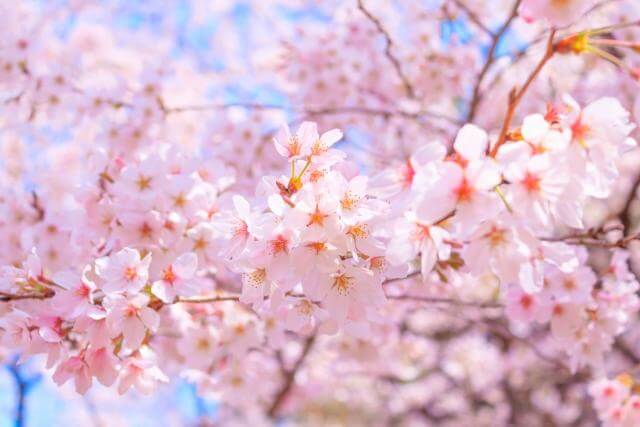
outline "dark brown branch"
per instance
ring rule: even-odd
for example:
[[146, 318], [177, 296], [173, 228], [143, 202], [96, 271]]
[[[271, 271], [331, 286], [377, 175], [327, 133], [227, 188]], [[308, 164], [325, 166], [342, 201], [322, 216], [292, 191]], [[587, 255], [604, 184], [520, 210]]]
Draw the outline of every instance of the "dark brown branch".
[[0, 302], [6, 302], [31, 299], [42, 300], [50, 298], [54, 296], [55, 292], [49, 289], [48, 288], [45, 292], [41, 293], [12, 294], [3, 292], [0, 292]]
[[634, 364], [640, 364], [640, 358], [626, 342], [620, 337], [616, 340], [614, 344], [614, 348], [623, 354], [630, 361]]
[[466, 118], [466, 122], [473, 122], [481, 96], [481, 86], [488, 72], [495, 60], [495, 52], [502, 37], [508, 29], [517, 15], [521, 0], [516, 0], [506, 20], [496, 33], [492, 35], [492, 41], [483, 67], [477, 77], [469, 107], [469, 110]]
[[40, 201], [39, 197], [35, 191], [32, 191], [32, 201], [31, 205], [37, 213], [37, 220], [39, 221], [43, 220], [43, 219], [45, 215], [45, 211], [40, 202]]
[[385, 55], [393, 66], [404, 87], [407, 94], [410, 98], [415, 98], [415, 92], [408, 78], [404, 73], [400, 62], [392, 52], [393, 42], [389, 34], [385, 29], [380, 20], [373, 15], [364, 5], [362, 0], [357, 0], [358, 9], [374, 24], [378, 31], [385, 38]]
[[284, 382], [281, 388], [276, 394], [274, 399], [267, 412], [268, 416], [273, 419], [277, 417], [278, 411], [294, 385], [296, 374], [302, 366], [310, 351], [316, 339], [315, 334], [305, 340], [301, 354], [293, 366], [290, 370], [286, 370], [281, 360], [281, 365], [284, 377]]

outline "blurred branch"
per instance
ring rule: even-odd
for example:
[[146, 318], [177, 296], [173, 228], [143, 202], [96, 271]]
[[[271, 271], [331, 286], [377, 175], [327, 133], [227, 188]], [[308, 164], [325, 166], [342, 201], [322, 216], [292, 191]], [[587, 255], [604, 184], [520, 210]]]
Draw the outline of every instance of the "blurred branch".
[[422, 296], [402, 295], [388, 295], [387, 298], [392, 300], [411, 301], [418, 302], [437, 303], [441, 303], [448, 304], [456, 306], [464, 306], [480, 308], [502, 308], [505, 306], [501, 303], [489, 302], [478, 302], [457, 300], [449, 298], [427, 297]]
[[26, 388], [27, 388], [26, 384], [23, 380], [21, 375], [15, 363], [8, 366], [8, 370], [12, 375], [16, 385], [16, 401], [14, 415], [14, 423], [15, 427], [20, 427], [24, 426], [25, 422], [25, 410]]
[[465, 122], [473, 122], [481, 96], [481, 86], [489, 70], [493, 64], [496, 58], [495, 55], [496, 50], [503, 36], [506, 32], [517, 15], [521, 0], [516, 0], [506, 20], [496, 33], [492, 33], [492, 41], [483, 67], [477, 77], [475, 85], [474, 85], [472, 98], [470, 102], [468, 113]]
[[[440, 113], [424, 110], [413, 113], [407, 111], [354, 106], [343, 106], [341, 107], [328, 107], [310, 108], [302, 109], [299, 113], [307, 116], [338, 115], [354, 114], [387, 117], [402, 117], [408, 119], [414, 120], [426, 117], [444, 120], [453, 124], [459, 125], [460, 121], [456, 118]], [[287, 106], [274, 104], [266, 104], [246, 102], [231, 102], [233, 103], [190, 105], [171, 107], [163, 107], [163, 111], [168, 114], [173, 113], [212, 111], [234, 108], [242, 108], [250, 110], [274, 110], [287, 111], [291, 109]]]
[[225, 295], [223, 296], [206, 296], [184, 297], [180, 297], [176, 299], [175, 303], [207, 303], [211, 302], [232, 301], [239, 301], [240, 295]]
[[508, 326], [494, 321], [484, 321], [484, 323], [487, 327], [490, 334], [501, 339], [506, 343], [514, 342], [518, 342], [529, 348], [539, 359], [556, 366], [558, 368], [564, 368], [567, 372], [571, 372], [571, 370], [562, 359], [548, 355], [543, 352], [530, 340], [532, 337], [527, 338], [516, 335], [510, 331]]
[[177, 113], [214, 110], [221, 110], [233, 108], [241, 108], [255, 110], [286, 110], [287, 107], [280, 105], [274, 104], [247, 102], [229, 102], [231, 103], [189, 105], [172, 107], [165, 106], [161, 102], [162, 110], [166, 113]]
[[493, 32], [483, 23], [475, 12], [467, 6], [465, 2], [461, 0], [453, 0], [457, 7], [461, 9], [468, 17], [473, 23], [486, 33], [493, 37]]
[[274, 400], [268, 409], [267, 413], [270, 418], [275, 418], [282, 404], [294, 385], [296, 375], [303, 364], [311, 349], [316, 339], [315, 335], [312, 335], [305, 340], [301, 354], [291, 369], [287, 370], [281, 357], [278, 358], [284, 378], [284, 383], [276, 395]]
[[40, 202], [40, 200], [38, 194], [34, 191], [31, 192], [32, 196], [32, 201], [31, 205], [36, 212], [37, 214], [37, 220], [39, 221], [43, 220], [43, 219], [45, 215], [45, 211]]
[[415, 92], [411, 84], [402, 69], [400, 61], [395, 56], [392, 51], [393, 42], [390, 36], [378, 18], [375, 17], [364, 5], [362, 0], [357, 0], [358, 9], [374, 24], [380, 34], [382, 34], [385, 40], [385, 55], [389, 60], [393, 66], [404, 87], [407, 94], [410, 98], [415, 98]]
[[636, 199], [637, 192], [640, 185], [640, 171], [636, 176], [632, 184], [631, 189], [626, 199], [624, 206], [619, 215], [621, 221], [624, 226], [625, 233], [629, 233], [632, 231], [633, 223], [632, 209], [634, 201], [638, 200]]
[[572, 245], [579, 245], [587, 247], [610, 249], [619, 248], [626, 249], [632, 241], [640, 240], [640, 231], [626, 236], [624, 236], [614, 241], [608, 241], [603, 239], [599, 239], [596, 235], [592, 236], [585, 234], [579, 234], [571, 236], [567, 236], [558, 238], [543, 238], [540, 240], [555, 242], [563, 242]]
[[614, 348], [624, 355], [630, 361], [634, 364], [640, 364], [640, 358], [633, 350], [624, 340], [621, 336], [614, 342]]
[[7, 365], [7, 369], [13, 378], [16, 386], [16, 404], [14, 414], [14, 427], [23, 427], [26, 423], [26, 400], [27, 394], [32, 386], [36, 384], [40, 379], [40, 375], [35, 375], [28, 377], [23, 374], [18, 367], [17, 360], [14, 360], [11, 364]]

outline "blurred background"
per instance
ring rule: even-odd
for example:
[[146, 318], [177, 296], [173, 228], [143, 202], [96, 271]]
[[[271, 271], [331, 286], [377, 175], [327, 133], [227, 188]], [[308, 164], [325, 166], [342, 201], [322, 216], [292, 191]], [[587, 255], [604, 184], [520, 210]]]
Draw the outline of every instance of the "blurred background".
[[[286, 102], [285, 97], [266, 82], [240, 77], [250, 72], [254, 47], [274, 42], [289, 25], [272, 25], [278, 20], [320, 22], [327, 19], [311, 2], [302, 1], [182, 0], [107, 0], [95, 1], [37, 0], [23, 3], [24, 11], [36, 25], [52, 25], [62, 43], [83, 27], [94, 24], [89, 33], [98, 34], [108, 28], [117, 43], [123, 46], [146, 44], [160, 55], [173, 57], [177, 69], [183, 63], [210, 77], [218, 96], [230, 102], [249, 99], [259, 102]], [[0, 427], [27, 426], [162, 426], [201, 425], [201, 418], [215, 415], [215, 403], [198, 398], [193, 385], [176, 379], [166, 386], [161, 385], [153, 396], [138, 395], [132, 390], [124, 399], [114, 391], [97, 384], [84, 397], [74, 392], [72, 382], [60, 388], [54, 384], [49, 374], [43, 374], [42, 359], [19, 364], [15, 355], [3, 355], [0, 348], [0, 360], [6, 360], [0, 369]], [[227, 79], [222, 76], [233, 72], [238, 78]], [[0, 3], [0, 9], [13, 6]]]

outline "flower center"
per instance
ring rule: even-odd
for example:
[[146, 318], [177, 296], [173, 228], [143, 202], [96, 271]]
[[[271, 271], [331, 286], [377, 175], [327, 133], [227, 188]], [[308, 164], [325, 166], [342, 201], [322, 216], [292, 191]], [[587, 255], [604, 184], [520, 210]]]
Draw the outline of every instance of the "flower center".
[[309, 214], [309, 222], [308, 220], [307, 226], [309, 226], [313, 224], [320, 226], [324, 226], [324, 221], [328, 216], [329, 215], [322, 213], [319, 209], [317, 205], [313, 213]]
[[522, 181], [522, 184], [528, 192], [538, 192], [540, 189], [540, 178], [537, 176], [529, 172], [528, 171]]
[[289, 140], [288, 143], [287, 149], [290, 157], [296, 156], [300, 154], [301, 147], [299, 139], [297, 135], [292, 135]]
[[357, 205], [359, 200], [360, 199], [349, 192], [348, 191], [340, 202], [343, 209], [346, 210], [353, 210]]
[[488, 239], [490, 247], [495, 248], [503, 244], [507, 241], [506, 236], [505, 230], [493, 227], [489, 233], [485, 237]]
[[210, 341], [205, 338], [202, 338], [197, 341], [196, 346], [198, 350], [205, 351], [209, 350], [211, 348], [211, 344]]
[[313, 312], [313, 306], [311, 302], [307, 300], [301, 300], [296, 306], [297, 311], [302, 315], [306, 316], [310, 316]]
[[248, 226], [245, 221], [239, 220], [237, 225], [235, 226], [234, 231], [233, 233], [234, 237], [246, 237], [248, 234]]
[[136, 184], [140, 191], [144, 191], [148, 189], [150, 189], [150, 184], [152, 179], [153, 178], [142, 175], [141, 174], [136, 182]]
[[131, 267], [126, 267], [124, 273], [124, 277], [127, 281], [131, 281], [135, 280], [138, 276], [136, 268], [129, 266]]
[[525, 294], [521, 296], [520, 300], [520, 304], [525, 310], [529, 310], [532, 307], [533, 303], [533, 299], [530, 295], [526, 294]]
[[274, 255], [281, 253], [288, 253], [288, 241], [283, 235], [278, 235], [275, 239], [270, 241], [269, 244], [270, 248], [270, 252]]
[[305, 245], [309, 248], [313, 249], [316, 253], [316, 255], [321, 254], [319, 253], [325, 250], [326, 250], [326, 244], [323, 242], [312, 242]]
[[168, 268], [164, 270], [163, 280], [168, 283], [172, 285], [173, 285], [177, 278], [176, 274], [173, 270], [172, 266], [169, 266]]
[[473, 195], [474, 191], [474, 187], [470, 184], [466, 178], [463, 178], [459, 186], [454, 189], [454, 194], [459, 202], [469, 202]]
[[346, 296], [350, 293], [350, 289], [352, 288], [353, 284], [353, 278], [345, 275], [347, 274], [342, 274], [335, 277], [332, 287], [339, 295]]

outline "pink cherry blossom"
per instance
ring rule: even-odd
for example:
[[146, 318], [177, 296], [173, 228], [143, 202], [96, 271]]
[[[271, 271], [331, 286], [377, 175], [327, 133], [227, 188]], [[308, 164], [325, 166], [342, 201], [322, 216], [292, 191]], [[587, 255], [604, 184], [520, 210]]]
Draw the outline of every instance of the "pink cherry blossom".
[[108, 257], [99, 258], [95, 262], [96, 273], [104, 282], [100, 288], [109, 293], [123, 291], [130, 291], [134, 292], [139, 290], [146, 285], [148, 278], [148, 269], [151, 262], [151, 255], [147, 254], [142, 260], [138, 251], [130, 248], [125, 248], [120, 251]]
[[197, 255], [191, 251], [180, 256], [172, 263], [163, 269], [161, 278], [153, 283], [151, 291], [164, 302], [171, 303], [178, 295], [183, 296], [195, 295], [198, 291], [197, 279], [193, 277], [197, 269]]
[[104, 303], [108, 310], [107, 322], [112, 337], [118, 337], [122, 335], [124, 347], [132, 349], [137, 349], [143, 342], [147, 331], [153, 332], [157, 329], [159, 320], [158, 315], [155, 311], [147, 306], [149, 298], [141, 293], [129, 299], [120, 295], [114, 295], [107, 297]]

